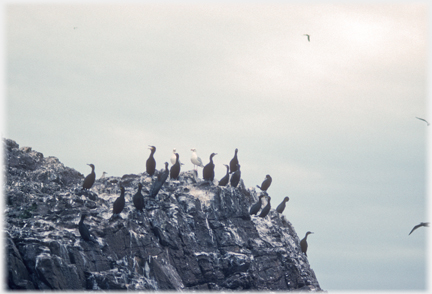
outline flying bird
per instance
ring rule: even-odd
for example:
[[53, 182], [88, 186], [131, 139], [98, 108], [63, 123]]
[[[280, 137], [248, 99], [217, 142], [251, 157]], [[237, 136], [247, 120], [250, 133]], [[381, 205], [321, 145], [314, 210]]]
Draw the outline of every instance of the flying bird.
[[308, 40], [310, 43], [310, 35], [308, 34], [304, 34], [305, 37], [306, 35]]
[[423, 222], [415, 226], [414, 227], [409, 234], [409, 235], [415, 230], [420, 227], [425, 226], [423, 227], [428, 227], [429, 225], [429, 223], [427, 222]]
[[427, 123], [427, 126], [429, 126], [429, 122], [422, 118], [416, 117], [418, 119], [423, 121]]

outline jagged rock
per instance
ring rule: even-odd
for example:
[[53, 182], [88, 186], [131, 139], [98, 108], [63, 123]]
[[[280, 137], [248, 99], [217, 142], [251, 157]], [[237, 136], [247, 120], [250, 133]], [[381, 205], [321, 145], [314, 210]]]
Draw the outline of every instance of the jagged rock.
[[[284, 217], [273, 210], [264, 218], [249, 215], [249, 207], [259, 199], [254, 187], [247, 190], [242, 180], [237, 188], [216, 186], [209, 182], [198, 179], [194, 171], [183, 171], [177, 180], [168, 180], [162, 187], [155, 199], [148, 197], [152, 181], [145, 173], [137, 175], [129, 174], [122, 177], [109, 177], [97, 179], [90, 192], [81, 188], [84, 176], [78, 172], [65, 166], [55, 157], [46, 157], [28, 147], [20, 148], [16, 142], [5, 139], [6, 208], [7, 280], [9, 289], [32, 290], [189, 290], [197, 291], [208, 290], [286, 290], [321, 291], [318, 281], [299, 245], [299, 239], [291, 223]], [[120, 193], [119, 184], [125, 187], [126, 206], [119, 216], [112, 216], [112, 205]], [[143, 185], [142, 193], [145, 199], [145, 209], [141, 212], [136, 210], [131, 200], [140, 181]], [[87, 214], [85, 222], [93, 236], [91, 241], [86, 242], [81, 237], [77, 228], [82, 212]]]

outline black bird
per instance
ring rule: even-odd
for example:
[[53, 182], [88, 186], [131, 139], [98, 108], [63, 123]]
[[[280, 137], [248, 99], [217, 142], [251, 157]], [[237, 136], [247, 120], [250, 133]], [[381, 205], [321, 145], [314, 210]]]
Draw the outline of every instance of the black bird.
[[213, 162], [213, 157], [218, 154], [214, 153], [212, 153], [210, 156], [210, 161], [205, 167], [204, 165], [203, 172], [203, 179], [206, 180], [213, 181], [214, 177], [214, 168], [215, 166]]
[[241, 165], [237, 164], [237, 170], [232, 174], [230, 182], [232, 187], [237, 187], [238, 183], [239, 185], [241, 175], [240, 166]]
[[221, 179], [220, 180], [218, 184], [220, 186], [226, 186], [228, 184], [229, 180], [229, 171], [230, 167], [228, 165], [224, 164], [226, 166], [227, 170], [226, 175]]
[[79, 231], [82, 238], [86, 241], [91, 241], [90, 233], [88, 227], [84, 224], [84, 220], [86, 216], [86, 214], [82, 214], [81, 217], [81, 219], [78, 226]]
[[418, 119], [423, 121], [427, 123], [427, 126], [431, 125], [429, 123], [429, 122], [422, 118], [416, 117]]
[[153, 183], [150, 189], [150, 194], [149, 192], [150, 197], [151, 197], [155, 198], [162, 186], [164, 184], [167, 179], [169, 175], [168, 164], [169, 166], [168, 162], [165, 162], [165, 169], [164, 171], [159, 173], [156, 180]]
[[261, 201], [263, 197], [265, 197], [264, 193], [263, 195], [262, 193], [259, 197], [258, 201], [254, 204], [251, 206], [249, 214], [252, 215], [257, 214], [261, 207], [262, 203], [262, 201]]
[[286, 201], [287, 202], [289, 201], [289, 197], [285, 197], [283, 201], [277, 206], [276, 210], [278, 213], [282, 213], [284, 210], [286, 205]]
[[141, 193], [142, 185], [140, 182], [138, 185], [138, 189], [137, 193], [133, 196], [133, 200], [134, 206], [135, 206], [137, 210], [143, 211], [144, 205], [144, 198], [142, 194]]
[[88, 175], [86, 177], [84, 180], [83, 184], [83, 188], [86, 189], [90, 189], [94, 183], [95, 181], [96, 175], [94, 171], [95, 167], [93, 164], [87, 164], [92, 168], [92, 172]]
[[123, 186], [120, 186], [120, 190], [121, 192], [120, 196], [116, 199], [113, 205], [113, 214], [120, 214], [124, 208], [125, 204], [125, 197], [124, 199], [125, 190]]
[[238, 151], [237, 147], [235, 150], [235, 154], [231, 161], [230, 162], [230, 173], [232, 173], [236, 171], [237, 169], [237, 165], [239, 164], [237, 156]]
[[263, 217], [262, 218], [266, 217], [269, 212], [271, 207], [270, 203], [271, 197], [269, 196], [267, 196], [268, 200], [267, 201], [267, 205], [264, 207], [259, 215], [259, 217]]
[[170, 179], [177, 179], [179, 175], [180, 171], [180, 165], [181, 167], [179, 160], [179, 154], [177, 153], [175, 153], [176, 159], [175, 164], [171, 167], [170, 172]]
[[306, 34], [304, 34], [305, 37], [306, 35], [308, 40], [310, 43], [310, 35]]
[[266, 175], [266, 179], [262, 182], [261, 187], [257, 185], [257, 187], [261, 189], [263, 191], [267, 191], [267, 190], [269, 187], [272, 181], [272, 179], [270, 175]]
[[427, 222], [423, 222], [418, 225], [414, 226], [414, 227], [409, 234], [409, 235], [415, 230], [420, 227], [424, 226], [425, 227], [429, 227], [429, 223]]
[[147, 173], [151, 176], [155, 173], [156, 167], [156, 162], [154, 158], [154, 154], [156, 150], [156, 147], [154, 146], [150, 146], [149, 144], [151, 152], [149, 157], [146, 162], [146, 169]]
[[303, 253], [307, 256], [307, 253], [306, 253], [308, 246], [307, 241], [307, 237], [309, 234], [313, 234], [313, 232], [308, 231], [305, 236], [300, 242], [300, 246]]

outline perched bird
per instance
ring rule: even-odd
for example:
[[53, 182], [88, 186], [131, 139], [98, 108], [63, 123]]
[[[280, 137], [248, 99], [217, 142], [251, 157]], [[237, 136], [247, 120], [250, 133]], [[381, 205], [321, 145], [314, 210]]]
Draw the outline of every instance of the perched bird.
[[418, 119], [423, 121], [427, 123], [427, 126], [431, 125], [429, 123], [429, 122], [422, 118], [416, 117]]
[[249, 214], [252, 215], [257, 214], [260, 209], [262, 205], [262, 201], [261, 201], [263, 197], [265, 197], [264, 193], [263, 195], [262, 193], [259, 197], [257, 202], [251, 206]]
[[263, 217], [262, 218], [266, 217], [269, 212], [271, 208], [270, 202], [271, 198], [270, 196], [267, 196], [268, 200], [267, 201], [267, 205], [264, 207], [259, 215], [259, 217]]
[[236, 188], [238, 184], [239, 184], [241, 176], [240, 166], [241, 165], [237, 164], [237, 170], [232, 174], [230, 182], [232, 187]]
[[266, 175], [266, 179], [262, 182], [261, 187], [257, 185], [257, 187], [261, 189], [263, 191], [267, 191], [267, 190], [269, 187], [272, 181], [272, 179], [270, 175]]
[[237, 169], [237, 165], [239, 164], [237, 156], [238, 151], [237, 147], [235, 150], [235, 154], [233, 158], [231, 159], [230, 164], [230, 173], [232, 173], [236, 171]]
[[300, 242], [300, 246], [303, 253], [307, 256], [307, 253], [306, 253], [308, 246], [307, 241], [307, 237], [309, 234], [313, 234], [313, 232], [308, 231], [305, 236]]
[[228, 184], [229, 180], [229, 171], [230, 167], [228, 165], [224, 164], [225, 167], [226, 165], [227, 170], [226, 175], [221, 179], [220, 180], [218, 184], [220, 186], [226, 186]]
[[120, 190], [121, 192], [120, 196], [116, 199], [113, 205], [113, 214], [120, 214], [124, 208], [125, 204], [125, 197], [124, 199], [125, 190], [123, 186], [120, 186]]
[[415, 230], [420, 227], [424, 226], [425, 227], [429, 227], [429, 223], [427, 222], [423, 222], [418, 225], [414, 226], [414, 227], [409, 234], [409, 235]]
[[195, 166], [204, 167], [202, 162], [201, 158], [197, 156], [196, 150], [197, 149], [193, 148], [190, 150], [192, 151], [191, 162], [193, 163], [194, 167], [194, 169], [196, 169]]
[[180, 172], [180, 168], [181, 166], [179, 160], [179, 154], [177, 153], [175, 153], [176, 157], [176, 161], [174, 165], [171, 167], [170, 172], [170, 179], [178, 179], [179, 174]]
[[84, 220], [86, 216], [86, 214], [82, 214], [81, 217], [80, 221], [78, 225], [78, 227], [81, 237], [86, 241], [91, 241], [91, 238], [90, 233], [88, 227], [84, 224]]
[[156, 147], [154, 146], [150, 146], [149, 144], [151, 152], [149, 157], [146, 162], [146, 169], [147, 173], [151, 176], [155, 173], [156, 167], [156, 162], [154, 158], [154, 154], [156, 150]]
[[100, 178], [100, 179], [104, 179], [106, 175], [107, 174], [109, 174], [104, 171], [101, 177]]
[[206, 180], [213, 181], [214, 177], [214, 168], [215, 166], [213, 162], [213, 157], [218, 154], [214, 153], [212, 153], [210, 156], [210, 161], [205, 167], [204, 165], [203, 172], [203, 179]]
[[175, 156], [176, 152], [176, 147], [175, 149], [174, 147], [173, 152], [170, 159], [171, 163], [172, 164], [174, 165], [176, 161], [176, 154]]
[[305, 37], [306, 35], [308, 40], [310, 43], [310, 35], [306, 34], [304, 34]]
[[162, 172], [158, 174], [157, 178], [153, 183], [150, 189], [149, 196], [155, 198], [162, 186], [165, 182], [167, 179], [169, 174], [168, 165], [169, 165], [168, 162], [165, 162], [165, 170]]
[[281, 203], [277, 206], [276, 210], [278, 213], [282, 213], [284, 210], [286, 205], [286, 201], [287, 202], [289, 201], [289, 197], [285, 197]]
[[137, 210], [143, 211], [144, 205], [144, 198], [142, 194], [141, 195], [142, 185], [140, 182], [138, 185], [138, 189], [137, 193], [133, 196], [133, 200], [134, 206], [135, 206]]
[[89, 175], [88, 174], [84, 180], [83, 184], [83, 188], [85, 189], [89, 189], [91, 188], [95, 181], [96, 175], [94, 171], [95, 170], [95, 166], [92, 164], [88, 164], [92, 169], [91, 173]]

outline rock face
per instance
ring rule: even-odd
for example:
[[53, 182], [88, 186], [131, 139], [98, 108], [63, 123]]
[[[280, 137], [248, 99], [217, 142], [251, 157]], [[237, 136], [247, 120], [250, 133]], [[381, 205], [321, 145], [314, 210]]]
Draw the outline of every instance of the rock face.
[[[238, 188], [220, 187], [197, 178], [194, 171], [181, 172], [178, 180], [167, 180], [154, 200], [148, 196], [152, 180], [146, 173], [98, 179], [90, 191], [83, 191], [81, 187], [84, 176], [78, 172], [65, 166], [55, 157], [46, 157], [28, 147], [20, 148], [15, 141], [4, 139], [6, 212], [7, 280], [9, 289], [102, 290], [296, 290], [321, 291], [318, 281], [299, 245], [299, 239], [290, 222], [273, 210], [264, 218], [248, 215], [249, 207], [258, 200], [258, 195], [254, 188], [246, 189], [242, 181]], [[113, 203], [120, 193], [119, 183], [126, 187], [126, 206], [119, 216], [112, 216]], [[133, 207], [132, 197], [141, 181], [143, 185], [142, 193], [145, 199], [145, 207], [142, 213]], [[94, 237], [92, 241], [83, 241], [78, 230], [78, 223], [82, 213], [87, 213], [85, 223]]]

